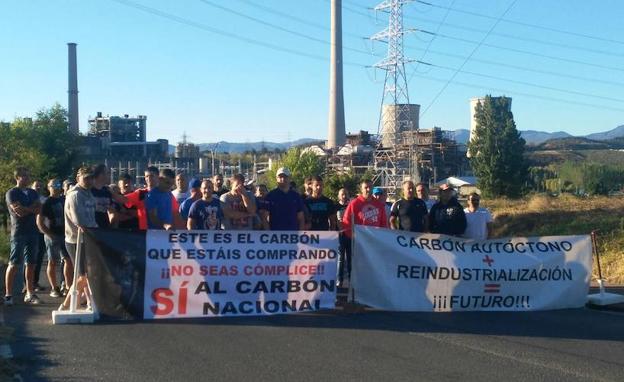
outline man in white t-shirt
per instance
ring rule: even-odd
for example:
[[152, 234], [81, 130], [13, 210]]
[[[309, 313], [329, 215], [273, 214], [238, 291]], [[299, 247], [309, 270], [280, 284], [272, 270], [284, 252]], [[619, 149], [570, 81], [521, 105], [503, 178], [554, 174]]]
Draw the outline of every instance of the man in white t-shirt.
[[464, 209], [467, 223], [467, 226], [465, 231], [463, 237], [476, 240], [486, 240], [491, 236], [493, 219], [489, 211], [485, 208], [479, 208], [480, 200], [480, 196], [476, 193], [471, 193], [468, 197], [468, 207]]

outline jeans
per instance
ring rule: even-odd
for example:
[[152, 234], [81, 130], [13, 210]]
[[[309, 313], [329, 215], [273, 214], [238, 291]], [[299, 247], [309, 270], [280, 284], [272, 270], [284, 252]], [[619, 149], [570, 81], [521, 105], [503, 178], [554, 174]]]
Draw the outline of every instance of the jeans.
[[21, 265], [23, 261], [30, 265], [36, 264], [39, 253], [39, 239], [38, 234], [34, 233], [32, 234], [12, 235], [10, 239], [10, 252], [9, 263], [15, 265]]

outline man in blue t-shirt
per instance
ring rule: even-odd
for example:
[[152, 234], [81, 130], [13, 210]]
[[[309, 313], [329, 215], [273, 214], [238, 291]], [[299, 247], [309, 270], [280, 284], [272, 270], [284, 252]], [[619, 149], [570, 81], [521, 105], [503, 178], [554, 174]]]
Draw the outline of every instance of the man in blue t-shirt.
[[219, 199], [213, 196], [213, 183], [209, 180], [204, 180], [201, 185], [202, 198], [194, 202], [190, 208], [187, 221], [187, 227], [190, 231], [194, 229], [201, 230], [216, 230], [221, 229], [221, 222], [223, 218], [222, 203]]
[[201, 185], [201, 181], [197, 179], [193, 179], [189, 185], [190, 189], [190, 196], [184, 200], [180, 203], [179, 212], [182, 219], [185, 225], [189, 216], [189, 212], [192, 205], [198, 200], [202, 198]]
[[270, 192], [266, 198], [267, 206], [263, 207], [268, 209], [268, 222], [271, 230], [304, 230], [305, 226], [304, 207], [303, 202], [299, 194], [290, 188], [290, 178], [291, 174], [288, 168], [283, 167], [278, 169], [276, 175], [278, 187]]
[[159, 174], [159, 181], [158, 186], [150, 191], [147, 195], [145, 202], [145, 206], [147, 213], [147, 217], [148, 229], [162, 229], [169, 230], [174, 228], [173, 197], [171, 193], [171, 189], [174, 183], [175, 175], [173, 171], [169, 169], [162, 169]]
[[6, 270], [5, 279], [5, 292], [4, 305], [13, 305], [12, 290], [15, 275], [19, 266], [25, 259], [26, 265], [26, 288], [27, 292], [24, 298], [24, 302], [32, 304], [39, 304], [40, 300], [34, 293], [34, 273], [38, 255], [39, 245], [39, 232], [36, 225], [36, 215], [40, 213], [41, 207], [39, 196], [35, 190], [28, 188], [29, 180], [29, 171], [23, 168], [19, 168], [14, 171], [16, 186], [8, 191], [5, 197], [11, 220], [10, 252], [9, 263]]

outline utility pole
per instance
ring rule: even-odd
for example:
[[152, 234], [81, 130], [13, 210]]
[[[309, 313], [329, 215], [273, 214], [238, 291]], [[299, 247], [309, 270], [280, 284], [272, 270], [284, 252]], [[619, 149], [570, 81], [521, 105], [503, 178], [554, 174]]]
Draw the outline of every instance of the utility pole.
[[412, 150], [401, 150], [403, 133], [414, 129], [410, 106], [405, 64], [412, 61], [404, 57], [403, 35], [413, 30], [405, 30], [403, 26], [403, 6], [414, 0], [385, 0], [374, 7], [374, 11], [388, 13], [388, 27], [370, 37], [371, 41], [382, 41], [388, 44], [387, 56], [373, 66], [385, 71], [385, 78], [378, 127], [378, 141], [374, 155], [375, 167], [375, 181], [379, 180], [383, 188], [387, 189], [388, 194], [393, 194], [399, 188], [405, 176], [412, 175], [410, 170], [412, 166]]

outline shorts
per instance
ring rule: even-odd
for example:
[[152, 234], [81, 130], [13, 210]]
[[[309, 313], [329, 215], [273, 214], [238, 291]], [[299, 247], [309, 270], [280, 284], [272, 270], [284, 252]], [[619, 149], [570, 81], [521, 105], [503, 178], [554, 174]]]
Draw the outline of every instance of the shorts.
[[10, 252], [9, 263], [13, 265], [21, 265], [23, 261], [30, 265], [34, 265], [36, 264], [39, 252], [39, 239], [38, 234], [34, 233], [35, 234], [17, 235], [12, 235], [10, 239]]
[[[76, 256], [77, 244], [73, 243], [65, 242], [65, 246], [71, 260], [75, 268], [76, 260]], [[78, 265], [78, 275], [82, 277], [85, 273], [85, 258], [84, 253], [81, 253], [81, 261]]]
[[45, 235], [44, 239], [48, 258], [48, 262], [53, 262], [56, 264], [60, 264], [61, 258], [65, 258], [69, 257], [65, 244], [63, 236], [56, 236], [50, 237]]

